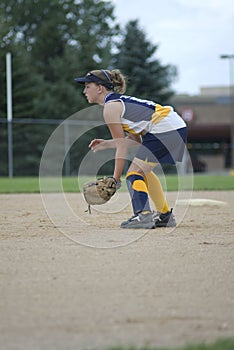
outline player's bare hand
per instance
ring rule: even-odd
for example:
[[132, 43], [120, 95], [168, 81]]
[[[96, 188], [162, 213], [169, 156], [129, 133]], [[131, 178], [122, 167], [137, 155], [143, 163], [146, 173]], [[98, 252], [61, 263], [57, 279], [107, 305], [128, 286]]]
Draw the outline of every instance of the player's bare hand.
[[95, 152], [98, 151], [102, 150], [106, 148], [105, 145], [105, 140], [103, 139], [94, 139], [90, 142], [89, 147], [89, 148]]

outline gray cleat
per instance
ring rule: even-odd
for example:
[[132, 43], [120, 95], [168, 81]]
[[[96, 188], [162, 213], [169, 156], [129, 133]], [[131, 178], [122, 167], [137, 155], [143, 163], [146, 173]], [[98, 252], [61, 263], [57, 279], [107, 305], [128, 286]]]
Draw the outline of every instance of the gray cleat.
[[120, 227], [122, 228], [131, 229], [142, 229], [142, 228], [146, 229], [150, 229], [155, 228], [155, 222], [153, 218], [153, 215], [150, 211], [149, 213], [142, 214], [144, 213], [139, 213], [131, 217], [129, 220], [122, 222]]
[[158, 212], [154, 214], [153, 213], [153, 218], [155, 222], [155, 227], [176, 227], [176, 221], [171, 208], [171, 211], [167, 211], [169, 212], [163, 214]]

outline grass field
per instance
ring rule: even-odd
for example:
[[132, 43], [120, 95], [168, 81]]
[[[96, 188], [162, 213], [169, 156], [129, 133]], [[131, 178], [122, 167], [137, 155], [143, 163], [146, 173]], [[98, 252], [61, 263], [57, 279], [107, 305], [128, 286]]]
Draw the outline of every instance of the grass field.
[[[0, 177], [0, 193], [40, 193], [39, 177], [16, 177], [14, 178]], [[224, 176], [218, 175], [214, 176], [208, 175], [195, 175], [194, 178], [193, 190], [234, 190], [234, 176]], [[63, 177], [63, 192], [80, 192], [78, 181], [77, 177]], [[174, 191], [178, 190], [178, 180], [177, 176], [173, 175], [169, 175], [165, 177], [167, 191]], [[55, 182], [53, 178], [46, 179], [48, 188], [48, 192], [56, 192], [57, 186], [57, 180], [55, 185]], [[191, 190], [191, 177], [187, 176], [182, 177], [183, 183], [183, 189], [187, 189]], [[93, 177], [87, 177], [83, 178], [79, 178], [80, 187], [82, 187], [82, 184], [90, 180], [93, 180]], [[124, 179], [123, 180], [122, 191], [126, 191], [126, 187]], [[186, 188], [186, 183], [188, 183], [188, 188]]]
[[[175, 350], [233, 350], [234, 348], [234, 339], [219, 339], [221, 340], [217, 340], [215, 343], [209, 344], [203, 344], [189, 345], [184, 347], [180, 347], [174, 348], [172, 349]], [[173, 348], [150, 348], [146, 347], [140, 348], [132, 348], [134, 347], [129, 348], [115, 347], [108, 350], [173, 350], [171, 349]]]

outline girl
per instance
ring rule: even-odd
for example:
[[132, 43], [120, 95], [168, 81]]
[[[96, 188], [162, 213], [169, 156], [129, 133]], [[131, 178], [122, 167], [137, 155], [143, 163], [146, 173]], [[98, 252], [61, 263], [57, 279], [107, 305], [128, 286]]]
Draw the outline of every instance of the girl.
[[[178, 161], [182, 161], [187, 135], [187, 131], [186, 124], [179, 115], [175, 112], [171, 106], [162, 106], [152, 101], [139, 99], [135, 97], [123, 95], [126, 89], [126, 80], [122, 73], [117, 69], [112, 71], [106, 70], [93, 70], [85, 76], [74, 79], [79, 83], [84, 83], [85, 87], [83, 92], [89, 103], [94, 103], [104, 106], [103, 112], [103, 116], [112, 136], [111, 140], [95, 139], [91, 141], [89, 146], [94, 152], [109, 148], [116, 148], [113, 178], [118, 183], [122, 174], [126, 160], [127, 144], [126, 139], [135, 141], [141, 144], [126, 174], [126, 180], [131, 199], [134, 214], [129, 220], [122, 222], [121, 228], [149, 228], [172, 226], [176, 226], [175, 218], [167, 203], [160, 181], [156, 175], [152, 170], [158, 164], [174, 164]], [[158, 213], [152, 212], [149, 203], [149, 195], [154, 203]]]

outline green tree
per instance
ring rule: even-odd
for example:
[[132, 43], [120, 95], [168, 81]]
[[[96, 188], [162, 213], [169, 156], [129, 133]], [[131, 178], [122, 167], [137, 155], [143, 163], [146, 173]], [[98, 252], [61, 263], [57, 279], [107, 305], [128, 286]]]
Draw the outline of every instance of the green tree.
[[[0, 45], [1, 49], [0, 58], [1, 63], [0, 72], [0, 117], [6, 117], [5, 74], [5, 55], [8, 51], [12, 53], [13, 74], [13, 105], [14, 119], [19, 118], [50, 118], [63, 119], [88, 105], [80, 89], [74, 81], [75, 77], [95, 68], [100, 68], [108, 66], [111, 55], [111, 51], [114, 44], [113, 38], [119, 31], [113, 13], [113, 4], [109, 1], [87, 0], [1, 0], [0, 5]], [[37, 174], [42, 149], [51, 131], [50, 126], [13, 124], [14, 154], [14, 175]], [[5, 142], [0, 144], [1, 152], [7, 146], [6, 137], [6, 129], [5, 126], [2, 130]]]
[[118, 46], [119, 51], [118, 52], [114, 59], [113, 64], [123, 72], [128, 78], [128, 88], [127, 93], [133, 95], [144, 98], [153, 99], [163, 103], [167, 101], [173, 93], [170, 87], [171, 84], [174, 80], [177, 74], [176, 68], [171, 65], [162, 65], [159, 60], [155, 56], [158, 46], [153, 44], [147, 40], [146, 35], [142, 29], [139, 26], [138, 20], [134, 20], [127, 23], [122, 35], [122, 39]]
[[114, 23], [115, 18], [113, 14], [113, 5], [109, 1], [86, 0], [50, 0], [2, 0], [0, 4], [0, 21], [2, 30], [1, 47], [13, 46], [20, 42], [31, 57], [31, 64], [43, 78], [44, 82], [40, 93], [35, 101], [38, 109], [38, 116], [49, 118], [63, 118], [86, 105], [81, 93], [77, 94], [77, 90], [74, 81], [74, 77], [97, 67], [105, 67], [109, 64], [114, 35], [118, 34], [118, 25]]

